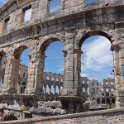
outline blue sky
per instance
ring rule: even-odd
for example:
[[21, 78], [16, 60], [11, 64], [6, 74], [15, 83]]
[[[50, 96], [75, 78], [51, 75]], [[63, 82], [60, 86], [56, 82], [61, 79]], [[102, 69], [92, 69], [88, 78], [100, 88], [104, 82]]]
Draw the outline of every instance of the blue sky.
[[64, 46], [63, 42], [59, 41], [54, 41], [56, 42], [51, 43], [47, 49], [46, 52], [45, 64], [45, 68], [44, 71], [48, 72], [59, 73], [63, 73], [64, 71], [64, 53], [63, 52]]
[[60, 9], [61, 7], [61, 0], [54, 0], [50, 1], [50, 11], [51, 13], [56, 11]]
[[[110, 50], [111, 45], [110, 41], [106, 38], [101, 36], [92, 36], [94, 37], [89, 37], [83, 44], [81, 50], [82, 48], [83, 53], [81, 57], [81, 75], [83, 76], [87, 76], [91, 79], [95, 79], [93, 78], [100, 80], [105, 79], [103, 78], [113, 77], [113, 75], [111, 75], [111, 73], [113, 69], [113, 60], [112, 53]], [[64, 47], [62, 42], [57, 42], [57, 41], [55, 42], [50, 44], [46, 51], [45, 65], [44, 71], [47, 72], [59, 73], [63, 73], [64, 69], [64, 56], [62, 51]], [[28, 66], [29, 58], [28, 56], [30, 52], [29, 50], [26, 50], [22, 53], [21, 58], [21, 64]], [[53, 0], [51, 4], [51, 6], [52, 6], [50, 11], [53, 12], [56, 10], [58, 10], [60, 7], [60, 0]], [[1, 6], [8, 0], [0, 0], [0, 6]], [[87, 0], [87, 2], [91, 2], [95, 0]]]
[[[46, 56], [45, 59], [45, 66], [44, 71], [47, 72], [59, 73], [63, 73], [64, 69], [64, 54], [63, 52], [64, 46], [63, 42], [58, 41], [54, 41], [56, 42], [51, 43], [46, 50], [45, 55]], [[28, 66], [29, 60], [29, 56], [30, 52], [29, 49], [25, 49], [21, 55], [21, 61], [20, 63], [24, 65]]]
[[[105, 37], [96, 35], [88, 38], [84, 41], [81, 48], [83, 52], [83, 53], [81, 56], [81, 75], [85, 77], [85, 76], [90, 78], [91, 79], [97, 79], [100, 81], [105, 78], [113, 78], [113, 75], [111, 74], [113, 69], [113, 58], [112, 53], [110, 49], [111, 48], [111, 44], [109, 40], [106, 38]], [[58, 41], [54, 41], [56, 42], [51, 43], [46, 50], [45, 55], [46, 55], [45, 62], [45, 66], [44, 70], [45, 72], [62, 73], [63, 75], [64, 69], [64, 56], [63, 52], [64, 46], [63, 42]], [[21, 64], [28, 66], [29, 58], [28, 56], [30, 51], [27, 49], [22, 53], [21, 60]]]
[[91, 79], [95, 79], [102, 80], [104, 78], [109, 78], [107, 77], [113, 78], [113, 75], [111, 74], [113, 69], [113, 57], [111, 49], [110, 51], [111, 45], [110, 41], [106, 38], [105, 37], [96, 35], [97, 36], [93, 36], [86, 39], [83, 44], [81, 50], [82, 48], [83, 53], [81, 57], [81, 75], [83, 76], [87, 76]]
[[4, 5], [8, 0], [0, 0], [0, 7]]
[[[61, 0], [52, 0], [51, 5], [52, 7], [50, 11], [52, 12], [59, 9], [60, 7]], [[9, 0], [0, 0], [0, 7], [4, 5], [2, 4], [4, 4]], [[90, 3], [96, 1], [94, 0], [84, 0], [85, 2]]]

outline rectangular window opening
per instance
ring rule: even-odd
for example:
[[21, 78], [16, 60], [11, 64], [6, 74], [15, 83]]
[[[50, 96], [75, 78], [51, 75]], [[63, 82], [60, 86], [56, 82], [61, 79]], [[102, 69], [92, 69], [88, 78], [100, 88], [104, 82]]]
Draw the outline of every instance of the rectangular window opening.
[[50, 10], [49, 8], [50, 12], [51, 13], [55, 13], [59, 11], [60, 11], [61, 5], [61, 0], [50, 0]]
[[5, 19], [4, 22], [4, 30], [8, 30], [9, 29], [9, 25], [10, 17], [9, 17]]
[[28, 6], [27, 7], [23, 9], [24, 17], [23, 16], [23, 21], [26, 22], [31, 20], [32, 10], [31, 6], [32, 5]]

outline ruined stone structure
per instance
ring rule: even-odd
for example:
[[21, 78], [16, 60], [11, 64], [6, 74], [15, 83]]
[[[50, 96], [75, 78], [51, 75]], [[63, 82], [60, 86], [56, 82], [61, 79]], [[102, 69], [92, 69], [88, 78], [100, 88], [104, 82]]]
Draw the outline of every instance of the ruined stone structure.
[[59, 98], [60, 92], [62, 88], [63, 90], [63, 75], [59, 74], [52, 73], [48, 73], [44, 72], [43, 77], [43, 93], [45, 98], [43, 100], [47, 101], [50, 100], [58, 100]]
[[[114, 79], [108, 78], [109, 79], [105, 79], [101, 82], [95, 79], [90, 80], [88, 77], [81, 77], [80, 79], [81, 97], [85, 98], [87, 101], [88, 97], [90, 101], [95, 100], [97, 104], [104, 104], [108, 105], [108, 108], [112, 108], [110, 106], [110, 102], [114, 108], [115, 102], [115, 83]], [[63, 76], [62, 74], [58, 74], [50, 72], [51, 73], [45, 72], [43, 74], [43, 101], [59, 100], [60, 91], [63, 89]], [[21, 93], [24, 93], [26, 88], [28, 75], [28, 67], [25, 66], [20, 64], [19, 69], [19, 78], [20, 90], [18, 89], [19, 92], [21, 89]], [[42, 93], [42, 90], [41, 91]]]
[[[37, 101], [41, 100], [43, 95], [41, 91], [43, 87], [43, 81], [41, 77], [43, 76], [44, 63], [45, 57], [45, 51], [49, 44], [57, 40], [63, 42], [64, 46], [64, 83], [63, 88], [60, 92], [60, 98], [63, 106], [66, 110], [68, 108], [70, 112], [74, 112], [79, 111], [80, 105], [84, 101], [80, 95], [81, 94], [80, 85], [81, 55], [81, 46], [86, 38], [95, 35], [99, 35], [104, 36], [110, 40], [111, 44], [111, 49], [113, 52], [113, 59], [115, 80], [116, 90], [116, 108], [123, 107], [124, 105], [124, 65], [124, 41], [123, 43], [124, 35], [123, 31], [124, 29], [124, 0], [101, 0], [98, 2], [87, 4], [82, 0], [65, 0], [61, 0], [61, 7], [59, 12], [54, 15], [49, 12], [49, 0], [11, 0], [0, 9], [0, 58], [1, 62], [4, 57], [6, 57], [6, 60], [1, 67], [2, 72], [6, 71], [5, 74], [0, 76], [2, 86], [0, 98], [0, 103], [15, 104], [15, 103], [21, 106], [23, 105], [27, 107], [37, 106]], [[24, 93], [18, 90], [19, 84], [18, 82], [20, 56], [24, 49], [30, 48], [30, 60], [29, 64], [28, 73], [27, 85]], [[29, 19], [25, 18], [28, 10], [30, 12]], [[2, 70], [3, 65], [5, 69]]]
[[115, 88], [115, 84], [113, 80], [114, 79], [104, 79], [103, 82], [103, 88], [102, 95], [105, 97], [102, 97], [102, 103], [108, 104], [109, 108], [115, 107], [114, 106], [113, 102], [114, 104], [115, 102], [115, 95], [116, 97], [115, 93], [116, 89]]
[[[42, 76], [44, 77], [40, 77], [43, 79], [43, 86], [41, 90], [42, 93], [43, 91], [43, 101], [58, 100], [59, 98], [61, 88], [62, 90], [63, 88], [63, 75], [61, 74], [52, 73], [50, 72], [51, 73], [45, 72], [44, 71]], [[20, 91], [21, 93], [25, 93], [27, 84], [28, 74], [28, 67], [24, 65], [21, 65], [20, 63], [19, 70], [19, 79], [18, 81], [20, 85], [18, 86], [21, 87], [17, 90]]]

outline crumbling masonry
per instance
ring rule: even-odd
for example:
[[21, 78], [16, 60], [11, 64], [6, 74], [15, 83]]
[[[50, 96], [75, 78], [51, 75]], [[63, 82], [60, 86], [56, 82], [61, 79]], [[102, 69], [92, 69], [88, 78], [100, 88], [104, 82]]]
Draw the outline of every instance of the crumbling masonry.
[[[123, 107], [124, 105], [124, 40], [124, 2], [123, 0], [100, 0], [90, 4], [85, 3], [83, 0], [61, 0], [61, 6], [60, 11], [53, 14], [49, 12], [50, 2], [49, 0], [11, 0], [0, 9], [0, 60], [0, 72], [5, 72], [5, 74], [1, 73], [1, 85], [0, 104], [5, 103], [8, 105], [17, 104], [20, 106], [37, 107], [36, 101], [42, 100], [42, 93], [41, 91], [43, 83], [42, 82], [45, 54], [45, 50], [49, 44], [57, 40], [63, 42], [64, 46], [64, 87], [61, 91], [60, 98], [64, 109], [68, 108], [70, 112], [76, 112], [78, 111], [83, 100], [80, 96], [80, 84], [81, 58], [82, 51], [81, 50], [81, 46], [84, 40], [89, 37], [95, 35], [99, 35], [104, 36], [110, 40], [111, 44], [111, 49], [113, 53], [113, 59], [116, 89], [116, 108]], [[19, 85], [18, 81], [20, 58], [20, 56], [24, 49], [29, 48], [30, 52], [30, 59], [28, 71], [28, 76], [26, 92], [22, 93], [18, 89]], [[25, 15], [29, 9], [31, 13], [31, 17], [26, 20]], [[6, 58], [5, 62], [1, 61]]]

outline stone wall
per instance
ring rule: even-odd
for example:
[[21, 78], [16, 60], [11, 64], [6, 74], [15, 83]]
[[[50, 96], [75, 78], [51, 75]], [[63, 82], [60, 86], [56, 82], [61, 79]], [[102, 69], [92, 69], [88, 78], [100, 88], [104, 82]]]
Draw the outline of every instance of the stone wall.
[[[79, 0], [75, 4], [75, 0], [67, 0], [63, 0], [63, 6], [61, 10], [55, 15], [50, 15], [49, 10], [49, 0], [28, 0], [24, 1], [20, 0], [16, 1], [15, 0], [11, 0], [1, 9], [0, 22], [0, 53], [4, 52], [7, 57], [5, 68], [5, 72], [3, 86], [1, 93], [4, 94], [20, 94], [18, 87], [18, 79], [20, 56], [23, 50], [29, 47], [30, 53], [30, 59], [28, 71], [27, 87], [25, 93], [27, 96], [33, 94], [35, 99], [35, 95], [37, 96], [42, 95], [41, 90], [43, 86], [43, 82], [42, 78], [45, 60], [45, 51], [48, 45], [56, 40], [62, 41], [64, 45], [64, 84], [64, 88], [61, 92], [61, 99], [67, 103], [70, 108], [77, 107], [77, 101], [80, 106], [82, 99], [80, 96], [80, 82], [81, 60], [81, 46], [86, 39], [91, 36], [96, 35], [100, 35], [106, 37], [111, 42], [111, 46], [113, 53], [113, 58], [114, 70], [116, 89], [116, 108], [124, 106], [124, 69], [124, 12], [124, 4], [122, 0], [118, 0], [117, 4], [103, 4], [103, 2], [90, 5], [82, 6], [83, 2]], [[24, 21], [25, 10], [31, 6], [32, 10], [32, 14], [31, 19], [27, 22]], [[5, 30], [1, 30], [5, 28], [3, 26], [7, 27]], [[116, 3], [116, 0], [113, 1]], [[7, 28], [8, 23], [9, 25]]]
[[84, 113], [74, 114], [59, 116], [53, 117], [49, 117], [45, 118], [43, 117], [31, 119], [17, 121], [5, 122], [0, 122], [0, 124], [71, 124], [69, 123], [74, 124], [123, 124], [124, 122], [124, 108], [119, 109], [107, 110], [101, 111], [97, 111]]

